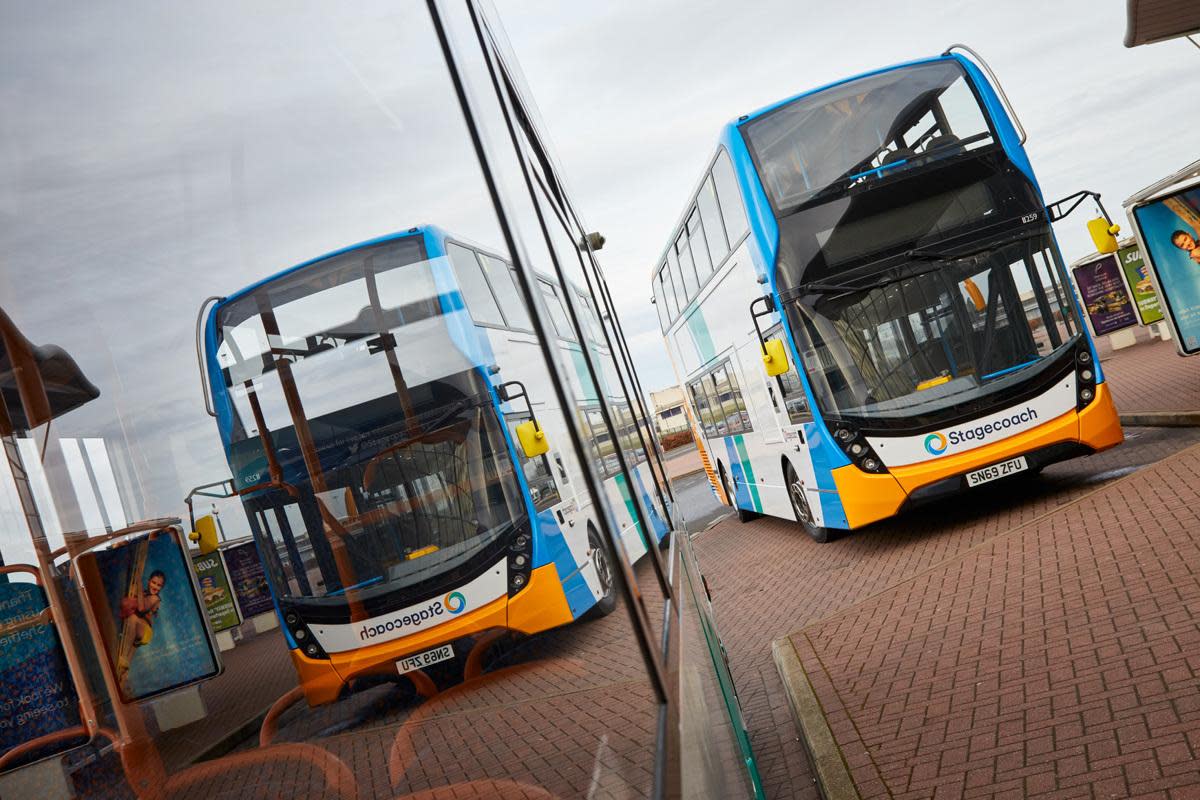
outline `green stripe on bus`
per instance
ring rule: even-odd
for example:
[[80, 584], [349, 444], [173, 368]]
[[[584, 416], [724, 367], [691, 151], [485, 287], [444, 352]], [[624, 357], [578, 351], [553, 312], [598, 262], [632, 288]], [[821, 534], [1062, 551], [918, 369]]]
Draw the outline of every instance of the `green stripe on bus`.
[[698, 306], [693, 313], [688, 316], [687, 323], [702, 363], [706, 363], [715, 357], [715, 349], [706, 323], [701, 310]]
[[615, 481], [627, 509], [645, 548], [649, 547], [646, 537], [642, 531], [642, 527], [639, 521], [632, 496], [629, 490], [625, 474], [619, 472], [615, 477]]
[[761, 502], [755, 479], [753, 468], [748, 457], [744, 442], [744, 438], [741, 434], [733, 437], [736, 449], [739, 455], [739, 459], [751, 494], [755, 512], [762, 512], [762, 507]]
[[588, 371], [587, 365], [582, 352], [573, 348], [569, 348], [572, 357], [572, 361], [581, 385], [581, 399], [587, 402], [598, 402], [599, 395]]

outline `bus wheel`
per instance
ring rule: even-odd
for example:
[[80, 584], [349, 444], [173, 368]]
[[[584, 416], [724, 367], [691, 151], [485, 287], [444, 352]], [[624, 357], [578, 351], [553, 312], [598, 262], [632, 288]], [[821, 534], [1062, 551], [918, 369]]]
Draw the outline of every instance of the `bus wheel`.
[[588, 544], [591, 562], [595, 571], [603, 594], [593, 607], [586, 612], [581, 619], [586, 620], [594, 620], [609, 615], [616, 607], [616, 600], [614, 566], [608, 547], [601, 539], [593, 526], [588, 524]]
[[787, 463], [785, 467], [785, 481], [789, 497], [796, 519], [815, 542], [822, 543], [828, 543], [832, 537], [828, 528], [816, 525], [803, 485], [791, 464]]
[[732, 486], [725, 469], [724, 464], [718, 464], [719, 476], [723, 488], [732, 506], [736, 512], [739, 523], [745, 523], [752, 520], [755, 516], [753, 513], [740, 508], [737, 504], [735, 495]]

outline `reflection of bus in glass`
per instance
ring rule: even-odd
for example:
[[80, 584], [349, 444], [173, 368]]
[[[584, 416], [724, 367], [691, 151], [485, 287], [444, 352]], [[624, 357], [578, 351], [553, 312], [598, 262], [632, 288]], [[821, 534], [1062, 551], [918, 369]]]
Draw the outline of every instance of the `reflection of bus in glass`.
[[[309, 703], [333, 701], [351, 679], [426, 664], [451, 657], [454, 641], [495, 628], [531, 633], [611, 611], [616, 602], [613, 568], [575, 459], [539, 348], [510, 266], [498, 257], [427, 226], [367, 242], [294, 267], [216, 303], [208, 315], [202, 342], [212, 403], [234, 481], [265, 563], [288, 645]], [[653, 509], [653, 480], [636, 438], [621, 434], [636, 486], [630, 487], [623, 474], [606, 480], [628, 556], [636, 561], [649, 545], [631, 514], [633, 490]], [[566, 359], [582, 360], [561, 308], [560, 284], [538, 279]], [[591, 383], [576, 375], [581, 417], [599, 397]], [[665, 515], [651, 512], [656, 544], [666, 535]], [[599, 331], [594, 305], [585, 301], [588, 328]], [[597, 457], [605, 464], [614, 445], [596, 441]]]
[[724, 129], [719, 147], [653, 273], [655, 300], [666, 342], [685, 392], [714, 488], [745, 517], [754, 512], [799, 520], [816, 540], [827, 541], [830, 529], [853, 529], [890, 516], [909, 505], [1112, 446], [1123, 440], [1118, 418], [1065, 273], [1041, 193], [1003, 99], [975, 61], [950, 52], [835, 83], [739, 118]]

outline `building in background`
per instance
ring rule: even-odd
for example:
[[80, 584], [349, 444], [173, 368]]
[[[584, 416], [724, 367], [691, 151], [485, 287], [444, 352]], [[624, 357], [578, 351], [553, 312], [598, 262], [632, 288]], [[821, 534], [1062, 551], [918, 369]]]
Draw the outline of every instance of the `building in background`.
[[684, 409], [684, 396], [682, 390], [676, 385], [659, 391], [650, 393], [650, 398], [653, 409], [654, 422], [656, 430], [660, 436], [685, 431], [689, 429], [687, 418]]

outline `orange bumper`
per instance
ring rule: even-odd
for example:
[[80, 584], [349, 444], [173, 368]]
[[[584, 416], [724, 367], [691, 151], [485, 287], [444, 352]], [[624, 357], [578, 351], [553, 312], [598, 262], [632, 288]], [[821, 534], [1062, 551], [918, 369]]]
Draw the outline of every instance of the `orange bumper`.
[[895, 515], [910, 494], [923, 486], [1038, 449], [1059, 443], [1078, 442], [1098, 452], [1120, 444], [1124, 439], [1118, 416], [1106, 383], [1096, 386], [1096, 398], [1082, 412], [1071, 411], [1034, 428], [998, 442], [953, 455], [911, 465], [889, 468], [889, 473], [880, 475], [865, 473], [852, 464], [833, 470], [832, 474], [851, 529]]
[[406, 656], [494, 628], [507, 628], [531, 634], [573, 621], [554, 563], [532, 570], [528, 586], [513, 598], [501, 597], [475, 610], [436, 626], [399, 639], [370, 645], [357, 650], [331, 654], [328, 659], [310, 659], [297, 648], [289, 651], [300, 683], [310, 707], [337, 700], [347, 683], [356, 678], [374, 674], [394, 674], [397, 661]]

